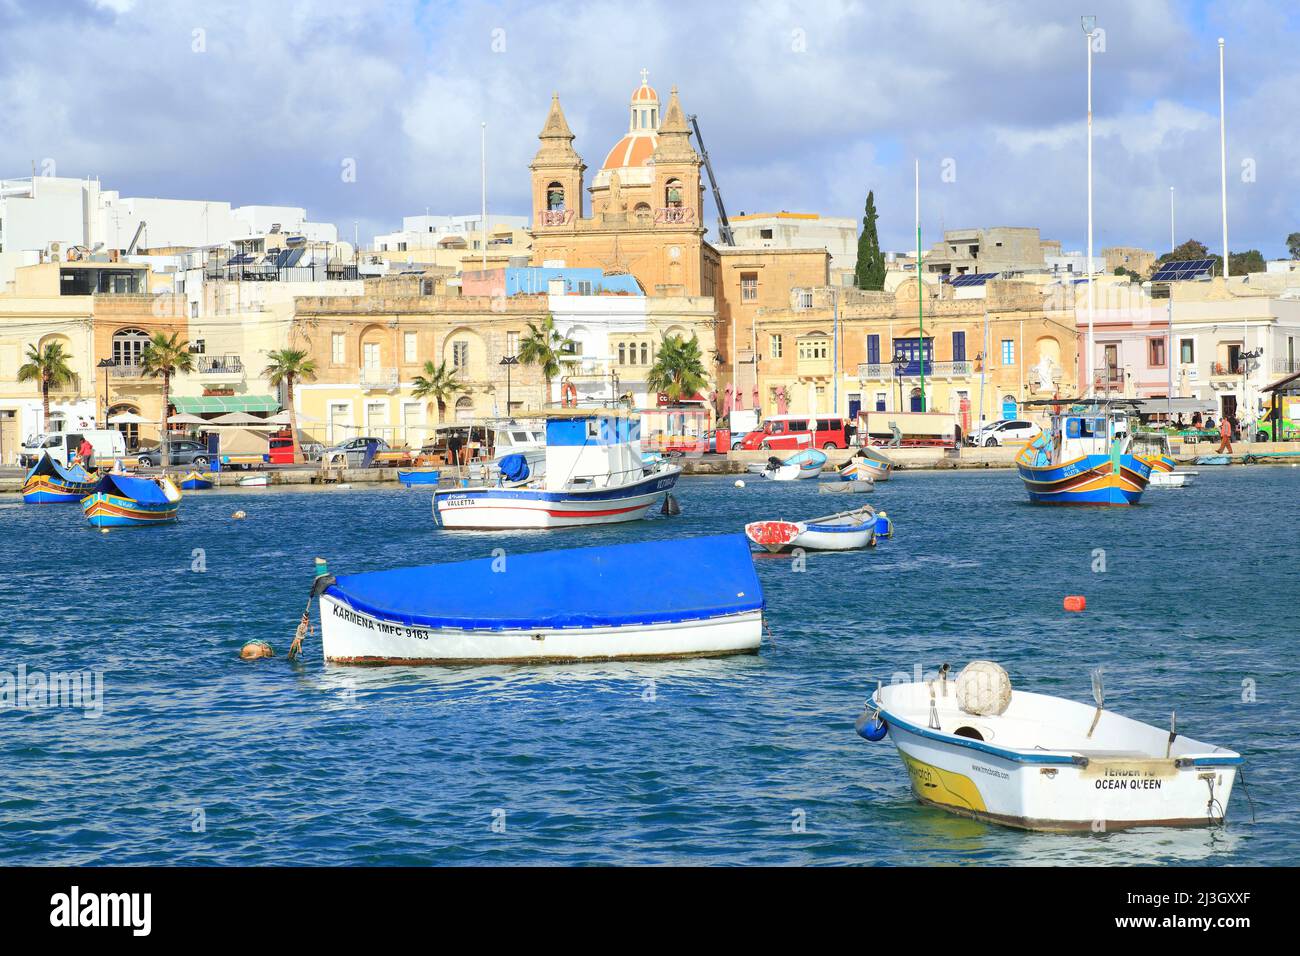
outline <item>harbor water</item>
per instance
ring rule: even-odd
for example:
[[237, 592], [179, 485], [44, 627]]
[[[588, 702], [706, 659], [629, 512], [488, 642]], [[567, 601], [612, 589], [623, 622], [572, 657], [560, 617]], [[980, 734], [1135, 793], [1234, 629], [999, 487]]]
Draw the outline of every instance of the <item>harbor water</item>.
[[[427, 489], [242, 489], [186, 493], [177, 525], [100, 533], [87, 526], [77, 506], [0, 505], [0, 676], [102, 671], [102, 708], [7, 706], [0, 710], [0, 862], [8, 864], [1295, 864], [1300, 857], [1295, 793], [1300, 762], [1296, 604], [1300, 575], [1294, 524], [1300, 468], [1256, 466], [1208, 469], [1185, 490], [1149, 490], [1137, 509], [1056, 509], [1030, 506], [1014, 472], [900, 473], [864, 498], [895, 519], [896, 536], [865, 552], [757, 558], [772, 634], [758, 655], [704, 661], [528, 667], [376, 668], [325, 666], [316, 634], [298, 664], [284, 657], [307, 598], [316, 554], [338, 574], [444, 561], [545, 549], [741, 530], [749, 519], [810, 517], [854, 506], [860, 497], [818, 495], [815, 483], [692, 477], [677, 486], [682, 515], [596, 529], [522, 533], [443, 532], [433, 524]], [[1180, 733], [1242, 752], [1247, 762], [1223, 828], [1061, 835], [1027, 833], [958, 818], [915, 803], [894, 747], [861, 739], [852, 726], [873, 683], [977, 658], [1000, 661], [1018, 688], [1090, 701], [1090, 668], [1104, 667], [1108, 709], [1165, 727], [1176, 709]], [[272, 643], [276, 659], [241, 663], [238, 649], [251, 638]], [[1087, 597], [1083, 614], [1062, 610], [1070, 594]]]

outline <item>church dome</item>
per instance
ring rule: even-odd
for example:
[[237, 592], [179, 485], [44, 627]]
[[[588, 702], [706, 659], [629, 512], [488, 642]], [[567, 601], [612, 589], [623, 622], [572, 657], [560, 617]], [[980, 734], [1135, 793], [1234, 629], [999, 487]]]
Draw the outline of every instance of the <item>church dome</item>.
[[609, 152], [602, 166], [602, 170], [625, 169], [646, 166], [657, 147], [660, 118], [660, 103], [657, 92], [648, 85], [648, 71], [643, 69], [641, 73], [641, 85], [633, 91], [630, 101], [630, 115], [628, 132]]

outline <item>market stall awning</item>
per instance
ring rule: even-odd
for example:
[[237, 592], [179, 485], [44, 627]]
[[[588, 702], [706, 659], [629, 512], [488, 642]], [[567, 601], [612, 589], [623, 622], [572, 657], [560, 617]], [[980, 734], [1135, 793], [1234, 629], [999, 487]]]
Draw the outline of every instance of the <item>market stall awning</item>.
[[280, 408], [280, 403], [275, 397], [267, 395], [241, 395], [237, 396], [172, 396], [171, 401], [177, 412], [184, 414], [220, 414], [234, 412], [277, 412]]

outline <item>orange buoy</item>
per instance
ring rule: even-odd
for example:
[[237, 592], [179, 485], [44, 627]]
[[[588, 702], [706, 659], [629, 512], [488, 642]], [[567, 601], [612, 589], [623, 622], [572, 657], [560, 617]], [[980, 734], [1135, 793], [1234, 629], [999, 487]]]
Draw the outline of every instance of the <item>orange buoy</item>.
[[1069, 595], [1064, 598], [1064, 609], [1068, 611], [1077, 612], [1083, 612], [1086, 608], [1086, 600], [1085, 596], [1079, 595]]

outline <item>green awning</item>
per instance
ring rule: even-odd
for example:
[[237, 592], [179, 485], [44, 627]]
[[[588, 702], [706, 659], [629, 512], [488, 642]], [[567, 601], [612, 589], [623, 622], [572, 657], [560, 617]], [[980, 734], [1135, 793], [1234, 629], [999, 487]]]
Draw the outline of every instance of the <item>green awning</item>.
[[232, 412], [276, 412], [280, 410], [280, 403], [275, 397], [267, 395], [243, 395], [239, 396], [172, 396], [171, 401], [177, 413], [184, 414], [220, 414]]

